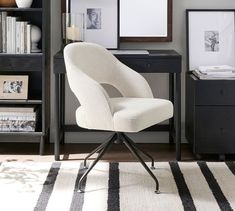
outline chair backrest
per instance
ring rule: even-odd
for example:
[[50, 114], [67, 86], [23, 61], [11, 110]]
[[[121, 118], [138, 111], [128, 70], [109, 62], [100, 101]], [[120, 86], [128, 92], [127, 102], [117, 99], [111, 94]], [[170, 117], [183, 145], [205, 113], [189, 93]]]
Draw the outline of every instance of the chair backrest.
[[115, 76], [118, 72], [117, 71], [116, 64], [117, 60], [109, 51], [105, 49], [101, 46], [91, 43], [74, 43], [69, 45], [65, 49], [66, 53], [69, 54], [67, 58], [67, 60], [69, 59], [71, 64], [72, 63], [81, 71], [99, 83], [104, 83], [113, 85], [113, 84], [115, 80]]
[[[73, 65], [77, 70], [75, 71], [85, 74], [91, 78], [95, 81], [100, 84], [108, 84], [114, 86], [123, 96], [128, 97], [153, 97], [152, 92], [146, 80], [139, 74], [120, 62], [116, 57], [111, 54], [108, 50], [101, 46], [93, 43], [88, 43], [85, 42], [81, 43], [75, 43], [65, 46], [64, 53], [66, 65], [68, 64]], [[70, 67], [66, 66], [67, 72], [69, 72], [69, 68]]]

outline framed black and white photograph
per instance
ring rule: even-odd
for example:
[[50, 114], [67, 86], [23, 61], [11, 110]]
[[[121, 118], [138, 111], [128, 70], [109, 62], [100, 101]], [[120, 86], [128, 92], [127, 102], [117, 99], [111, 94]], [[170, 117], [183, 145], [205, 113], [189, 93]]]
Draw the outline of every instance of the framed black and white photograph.
[[189, 70], [194, 70], [200, 66], [220, 65], [224, 65], [235, 66], [235, 14], [234, 10], [187, 10], [187, 23], [188, 57], [188, 66]]
[[102, 12], [101, 8], [87, 8], [86, 13], [86, 29], [97, 30], [98, 30], [102, 29], [101, 18]]
[[109, 49], [117, 49], [119, 41], [118, 40], [119, 36], [118, 23], [119, 18], [118, 17], [118, 0], [98, 0], [100, 1], [94, 0], [69, 0], [69, 13], [84, 13], [84, 42], [91, 42], [99, 44]]
[[219, 31], [205, 31], [205, 51], [212, 52], [218, 52], [219, 50]]
[[18, 75], [0, 75], [0, 99], [27, 99], [28, 95], [28, 76], [23, 75], [16, 76]]

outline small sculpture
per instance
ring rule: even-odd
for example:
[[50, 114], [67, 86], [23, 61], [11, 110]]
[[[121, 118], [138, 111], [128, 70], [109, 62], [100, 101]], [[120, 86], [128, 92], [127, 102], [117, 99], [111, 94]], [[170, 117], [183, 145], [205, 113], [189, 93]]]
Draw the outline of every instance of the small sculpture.
[[38, 26], [32, 25], [31, 28], [31, 52], [33, 53], [37, 53], [41, 52], [41, 49], [38, 48], [38, 43], [41, 39], [41, 34], [42, 36], [41, 30]]

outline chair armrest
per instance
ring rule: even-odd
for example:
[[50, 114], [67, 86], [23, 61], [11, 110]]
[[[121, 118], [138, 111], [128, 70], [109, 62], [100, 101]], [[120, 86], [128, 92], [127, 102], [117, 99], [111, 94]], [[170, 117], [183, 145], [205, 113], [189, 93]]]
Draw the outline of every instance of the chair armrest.
[[[91, 128], [94, 129], [94, 125], [99, 125], [101, 129], [104, 128], [113, 128], [112, 114], [113, 112], [112, 106], [109, 100], [108, 95], [102, 86], [94, 80], [89, 77], [85, 74], [80, 71], [76, 66], [70, 64], [66, 64], [66, 69], [70, 69], [67, 73], [70, 88], [77, 98], [82, 107], [84, 112], [85, 112], [85, 116], [87, 128]], [[96, 129], [100, 129], [97, 126]]]

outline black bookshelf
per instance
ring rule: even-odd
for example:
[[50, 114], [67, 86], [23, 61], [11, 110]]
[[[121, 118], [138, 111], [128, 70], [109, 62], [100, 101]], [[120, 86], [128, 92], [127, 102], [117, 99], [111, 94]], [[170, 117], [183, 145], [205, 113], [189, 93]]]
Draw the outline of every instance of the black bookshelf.
[[28, 94], [28, 100], [10, 100], [0, 99], [0, 107], [29, 107], [34, 106], [37, 108], [38, 112], [36, 127], [35, 132], [0, 132], [0, 141], [5, 142], [13, 138], [17, 143], [17, 137], [21, 136], [27, 138], [33, 139], [35, 137], [39, 137], [40, 142], [39, 153], [41, 156], [44, 152], [44, 145], [49, 135], [50, 109], [50, 35], [50, 0], [35, 0], [30, 8], [6, 8], [0, 7], [0, 12], [7, 12], [11, 16], [20, 17], [21, 20], [25, 21], [29, 21], [30, 24], [38, 26], [42, 32], [42, 38], [38, 45], [38, 47], [42, 50], [41, 53], [19, 54], [14, 54], [0, 53], [0, 75], [29, 75]]

